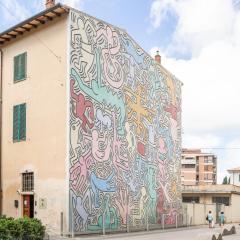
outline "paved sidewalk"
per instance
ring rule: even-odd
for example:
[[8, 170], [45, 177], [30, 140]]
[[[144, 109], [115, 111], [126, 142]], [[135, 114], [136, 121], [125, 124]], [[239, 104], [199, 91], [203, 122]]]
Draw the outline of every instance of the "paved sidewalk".
[[[73, 238], [50, 238], [50, 240], [70, 239], [75, 240], [112, 240], [119, 240], [121, 239], [126, 240], [130, 239], [131, 240], [145, 240], [143, 239], [152, 240], [212, 240], [212, 235], [216, 233], [217, 237], [219, 233], [222, 233], [223, 229], [217, 226], [213, 229], [210, 229], [206, 226], [198, 226], [200, 227], [185, 228], [173, 229], [162, 231], [163, 230], [158, 230], [146, 232], [137, 232], [120, 234], [102, 235], [84, 236]], [[240, 240], [240, 228], [238, 224], [235, 224], [237, 232], [237, 234], [229, 236], [226, 236], [222, 239], [227, 240]], [[230, 229], [234, 224], [226, 225], [225, 228]]]

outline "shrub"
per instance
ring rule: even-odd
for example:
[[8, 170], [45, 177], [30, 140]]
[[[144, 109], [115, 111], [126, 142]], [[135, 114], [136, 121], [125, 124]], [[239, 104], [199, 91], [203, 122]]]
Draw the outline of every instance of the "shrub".
[[11, 218], [7, 218], [6, 216], [1, 216], [0, 219], [0, 239], [3, 240], [42, 240], [44, 237], [45, 232], [45, 228], [42, 224], [40, 220], [36, 219], [24, 218], [15, 219]]

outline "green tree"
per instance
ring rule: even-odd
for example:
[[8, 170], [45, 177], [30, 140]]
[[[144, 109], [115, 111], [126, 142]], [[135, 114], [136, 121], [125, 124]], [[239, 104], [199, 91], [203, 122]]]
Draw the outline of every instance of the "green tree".
[[226, 185], [224, 184], [228, 184], [228, 178], [229, 177], [225, 176], [222, 183], [222, 184]]

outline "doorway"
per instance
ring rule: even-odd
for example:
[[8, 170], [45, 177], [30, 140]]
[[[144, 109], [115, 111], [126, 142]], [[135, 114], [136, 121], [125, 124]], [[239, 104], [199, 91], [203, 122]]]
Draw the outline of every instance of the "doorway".
[[32, 218], [34, 217], [34, 195], [23, 195], [23, 217], [27, 217]]

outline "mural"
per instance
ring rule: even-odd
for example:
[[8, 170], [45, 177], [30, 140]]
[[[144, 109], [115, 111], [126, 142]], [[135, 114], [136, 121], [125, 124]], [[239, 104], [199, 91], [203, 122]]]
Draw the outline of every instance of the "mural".
[[161, 214], [166, 214], [165, 224], [174, 224], [175, 216], [181, 209], [180, 179], [181, 137], [181, 83], [159, 65], [134, 42], [126, 32], [79, 12], [72, 10], [70, 14], [71, 19], [70, 30], [71, 37], [70, 48], [70, 163], [69, 175], [70, 193], [70, 226], [74, 226], [74, 231], [82, 232], [102, 230], [104, 222], [106, 230], [120, 230], [126, 227], [127, 223], [133, 226], [140, 227], [146, 224], [146, 220], [153, 224], [161, 224]]

